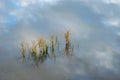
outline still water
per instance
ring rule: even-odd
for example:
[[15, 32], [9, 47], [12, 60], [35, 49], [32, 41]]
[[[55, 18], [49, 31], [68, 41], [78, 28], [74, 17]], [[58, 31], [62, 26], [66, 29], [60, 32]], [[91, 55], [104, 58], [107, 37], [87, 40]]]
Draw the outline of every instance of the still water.
[[[8, 1], [10, 0], [0, 0], [0, 37], [0, 80], [120, 80], [120, 32], [119, 34], [120, 29], [118, 24], [107, 21], [108, 18], [117, 17], [113, 15], [118, 15], [118, 18], [120, 12], [116, 3], [112, 4], [105, 3], [105, 1], [97, 1], [91, 0], [92, 2], [85, 0], [76, 1], [70, 0], [63, 1], [57, 0], [35, 0], [30, 2], [27, 0], [17, 0], [19, 1], [14, 0]], [[27, 57], [23, 59], [21, 56], [20, 46], [20, 42], [23, 41], [29, 42], [41, 36], [45, 36], [48, 39], [53, 32], [59, 35], [61, 41], [60, 49], [55, 51], [54, 54], [50, 52], [51, 56], [47, 57], [36, 63], [35, 61]], [[74, 44], [74, 48], [72, 54], [65, 54], [65, 47], [64, 32], [67, 30], [71, 30], [71, 38]], [[99, 8], [103, 6], [106, 8]], [[105, 14], [109, 12], [111, 14]]]

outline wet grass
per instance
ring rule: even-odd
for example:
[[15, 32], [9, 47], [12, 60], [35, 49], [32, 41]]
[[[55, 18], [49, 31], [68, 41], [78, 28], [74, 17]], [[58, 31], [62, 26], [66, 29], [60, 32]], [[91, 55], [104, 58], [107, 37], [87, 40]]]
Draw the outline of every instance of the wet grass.
[[21, 45], [21, 54], [24, 59], [25, 57], [25, 44], [22, 40]]
[[67, 30], [65, 34], [64, 32], [65, 45], [65, 54], [67, 55], [71, 55], [73, 53], [74, 45], [72, 42], [71, 37], [71, 33], [68, 29], [68, 32]]
[[35, 41], [32, 41], [32, 46], [31, 51], [32, 49], [31, 55], [35, 57], [33, 58], [36, 60], [38, 60], [38, 56], [37, 49], [37, 45]]
[[45, 39], [42, 37], [38, 39], [38, 45], [40, 53], [43, 54], [44, 51]]
[[43, 63], [42, 62], [47, 59], [47, 57], [53, 56], [55, 59], [56, 55], [56, 50], [58, 54], [59, 52], [60, 54], [59, 49], [60, 45], [64, 45], [65, 46], [63, 50], [63, 52], [67, 55], [69, 55], [73, 53], [74, 45], [72, 42], [71, 37], [71, 33], [70, 31], [66, 31], [64, 34], [63, 39], [64, 37], [65, 43], [66, 44], [60, 44], [60, 40], [58, 35], [54, 34], [51, 35], [50, 39], [46, 39], [43, 37], [38, 38], [40, 39], [34, 40], [33, 40], [29, 43], [26, 42], [27, 46], [25, 46], [25, 42], [22, 42], [21, 45], [21, 53], [23, 58], [27, 57], [31, 60], [32, 57], [32, 60], [38, 64], [39, 62]]
[[71, 35], [70, 31], [66, 31], [66, 34], [65, 32], [64, 36], [66, 43], [66, 45], [69, 45], [71, 40], [70, 37], [70, 33]]

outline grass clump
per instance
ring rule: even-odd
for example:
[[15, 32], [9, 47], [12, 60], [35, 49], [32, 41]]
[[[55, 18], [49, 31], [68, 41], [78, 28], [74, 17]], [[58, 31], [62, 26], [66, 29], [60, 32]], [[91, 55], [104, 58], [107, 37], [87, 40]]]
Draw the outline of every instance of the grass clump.
[[38, 46], [41, 54], [42, 52], [43, 54], [43, 49], [46, 41], [44, 41], [46, 40], [42, 37], [38, 39]]
[[64, 35], [64, 36], [66, 43], [66, 44], [70, 44], [71, 39], [70, 38], [70, 31], [67, 31]]
[[48, 55], [48, 49], [49, 47], [47, 42], [44, 38], [40, 37], [42, 38], [39, 38], [38, 42], [38, 46], [40, 51], [40, 55]]
[[72, 54], [73, 50], [73, 45], [71, 41], [70, 34], [71, 36], [71, 32], [69, 30], [65, 32], [67, 33], [64, 34], [65, 42], [65, 53], [68, 55]]
[[23, 41], [21, 44], [21, 54], [24, 59], [25, 57], [25, 43]]
[[31, 53], [35, 60], [39, 59], [38, 58], [37, 49], [37, 45], [35, 41], [32, 41], [32, 45], [31, 50], [32, 52]]
[[[31, 43], [26, 45], [28, 46], [25, 46], [25, 44], [23, 41], [21, 44], [21, 49], [22, 57], [25, 58], [25, 50], [26, 48], [25, 47], [27, 47], [27, 52], [29, 53], [28, 58], [29, 56], [30, 55], [32, 56], [29, 58], [33, 57], [36, 62], [40, 61], [43, 62], [47, 57], [48, 56], [50, 55], [50, 52], [52, 56], [56, 57], [55, 51], [56, 52], [57, 51], [58, 52], [61, 50], [55, 50], [58, 49], [55, 47], [59, 47], [60, 44], [61, 46], [59, 38], [56, 34], [52, 34], [50, 38], [49, 40], [48, 38], [48, 40], [43, 37], [40, 37], [39, 39], [31, 41]], [[64, 34], [65, 43], [65, 47], [64, 50], [65, 48], [65, 53], [68, 54], [73, 51], [73, 45], [72, 47], [73, 44], [71, 42], [71, 37], [70, 39], [71, 35], [71, 32], [70, 31], [66, 31]], [[60, 49], [62, 49], [61, 47]]]
[[53, 52], [55, 49], [55, 37], [54, 33], [51, 37], [51, 41], [50, 39], [51, 43], [51, 46]]

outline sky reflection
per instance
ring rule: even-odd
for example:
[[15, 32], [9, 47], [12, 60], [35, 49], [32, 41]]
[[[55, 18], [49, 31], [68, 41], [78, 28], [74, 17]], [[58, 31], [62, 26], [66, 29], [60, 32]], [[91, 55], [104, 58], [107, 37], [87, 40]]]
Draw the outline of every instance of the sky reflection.
[[[120, 43], [120, 9], [119, 11], [120, 5], [120, 0], [90, 0], [92, 1], [86, 0], [16, 0], [0, 0], [0, 55], [4, 56], [3, 55], [4, 52], [7, 53], [5, 50], [9, 48], [19, 47], [19, 43], [23, 40], [28, 41], [35, 39], [42, 35], [46, 37], [46, 38], [50, 38], [48, 36], [54, 32], [61, 36], [61, 38], [63, 34], [66, 30], [70, 29], [72, 33], [72, 37], [74, 41], [76, 41], [80, 39], [80, 50], [75, 52], [75, 59], [73, 59], [74, 65], [76, 64], [77, 65], [72, 68], [76, 69], [72, 71], [71, 70], [70, 64], [66, 64], [67, 62], [63, 61], [67, 59], [58, 58], [58, 62], [57, 66], [59, 66], [61, 71], [64, 67], [65, 69], [64, 73], [65, 72], [72, 73], [68, 75], [73, 77], [69, 80], [79, 79], [77, 77], [81, 76], [81, 78], [83, 77], [83, 80], [92, 80], [89, 78], [93, 77], [98, 80], [119, 80], [120, 78], [118, 75], [120, 74], [120, 49], [119, 51], [120, 46], [119, 41]], [[0, 62], [1, 65], [3, 63], [1, 62]], [[81, 60], [81, 64], [79, 64], [80, 62]], [[85, 71], [88, 70], [87, 72]]]

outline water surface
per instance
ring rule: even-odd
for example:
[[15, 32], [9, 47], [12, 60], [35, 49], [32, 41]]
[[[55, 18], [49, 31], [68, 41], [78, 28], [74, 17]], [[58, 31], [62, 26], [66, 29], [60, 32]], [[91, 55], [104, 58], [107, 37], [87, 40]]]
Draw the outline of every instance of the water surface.
[[[17, 0], [19, 1], [14, 0], [8, 1], [10, 0], [0, 0], [0, 80], [57, 80], [120, 80], [120, 43], [119, 45], [120, 39], [120, 21], [119, 16], [120, 18], [119, 5], [120, 7], [119, 1], [105, 0], [98, 1], [98, 0], [94, 1], [94, 0], [89, 1], [85, 0], [64, 0], [66, 1], [58, 0], [36, 0], [32, 1], [24, 0]], [[38, 66], [34, 61], [27, 58], [23, 59], [21, 56], [20, 47], [20, 42], [23, 40], [29, 42], [41, 36], [45, 36], [48, 40], [53, 33], [57, 33], [60, 37], [61, 43], [60, 51], [55, 51], [56, 57], [49, 57], [45, 58], [42, 62], [38, 62]], [[67, 30], [71, 30], [71, 37], [75, 46], [72, 55], [67, 55], [64, 53], [65, 47], [65, 42], [63, 34]], [[79, 48], [78, 47], [78, 43], [80, 39]]]

